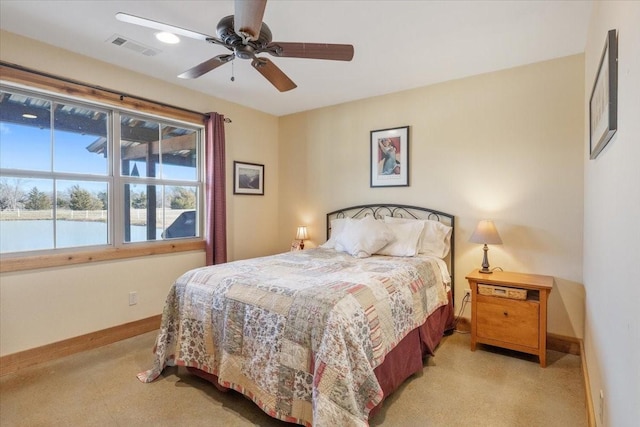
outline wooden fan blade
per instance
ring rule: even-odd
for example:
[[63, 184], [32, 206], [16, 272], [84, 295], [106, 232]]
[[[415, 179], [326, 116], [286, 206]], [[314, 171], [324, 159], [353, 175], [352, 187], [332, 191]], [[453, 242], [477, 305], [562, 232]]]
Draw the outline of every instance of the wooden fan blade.
[[225, 55], [219, 55], [208, 60], [182, 73], [177, 77], [184, 79], [193, 79], [197, 78], [234, 59], [236, 55], [232, 54], [227, 54]]
[[235, 0], [234, 31], [246, 41], [251, 40], [257, 40], [259, 36], [262, 25], [262, 21], [264, 14], [267, 0]]
[[290, 91], [298, 86], [283, 72], [271, 61], [267, 58], [256, 58], [252, 60], [252, 66], [259, 72], [274, 86], [281, 92]]
[[216, 38], [211, 36], [168, 24], [120, 12], [116, 14], [116, 18], [120, 21], [153, 29], [163, 31], [203, 41], [214, 40]]
[[351, 61], [354, 54], [354, 49], [353, 45], [341, 44], [303, 43], [277, 42], [272, 42], [263, 50], [275, 56], [284, 57], [288, 57], [331, 60]]

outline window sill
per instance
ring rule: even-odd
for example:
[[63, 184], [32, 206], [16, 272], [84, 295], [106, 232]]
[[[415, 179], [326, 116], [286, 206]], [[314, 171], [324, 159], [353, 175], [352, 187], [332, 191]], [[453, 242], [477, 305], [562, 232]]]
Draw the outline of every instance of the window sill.
[[19, 271], [32, 270], [44, 268], [65, 266], [112, 260], [124, 259], [155, 255], [191, 251], [205, 250], [205, 242], [201, 240], [196, 241], [174, 242], [167, 242], [148, 244], [134, 245], [121, 248], [112, 248], [100, 250], [71, 252], [54, 254], [14, 257], [0, 257], [0, 273]]

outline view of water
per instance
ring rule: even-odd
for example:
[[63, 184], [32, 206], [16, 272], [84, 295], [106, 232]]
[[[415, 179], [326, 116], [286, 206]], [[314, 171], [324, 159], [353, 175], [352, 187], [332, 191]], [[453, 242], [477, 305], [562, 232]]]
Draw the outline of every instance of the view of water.
[[[10, 221], [0, 221], [0, 252], [2, 253], [53, 248], [53, 220], [14, 220]], [[80, 246], [105, 245], [108, 241], [107, 226], [106, 222], [80, 221], [57, 221], [57, 248], [64, 248]], [[146, 241], [146, 226], [131, 226], [131, 242]], [[161, 239], [162, 229], [157, 229], [156, 238]]]

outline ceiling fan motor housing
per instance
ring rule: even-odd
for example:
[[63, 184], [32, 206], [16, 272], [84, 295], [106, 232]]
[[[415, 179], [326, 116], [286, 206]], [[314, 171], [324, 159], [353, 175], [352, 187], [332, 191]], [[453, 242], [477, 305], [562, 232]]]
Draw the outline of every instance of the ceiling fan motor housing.
[[[234, 17], [232, 14], [221, 19], [218, 24], [216, 30], [219, 39], [231, 50], [236, 51], [237, 56], [245, 59], [254, 57], [252, 52], [264, 50], [271, 41], [272, 39], [272, 34], [267, 24], [262, 23], [259, 36], [257, 40], [250, 40], [245, 43], [243, 42], [243, 38], [234, 31]], [[251, 55], [242, 56], [244, 51], [251, 52]], [[241, 47], [248, 47], [251, 49], [244, 49]]]

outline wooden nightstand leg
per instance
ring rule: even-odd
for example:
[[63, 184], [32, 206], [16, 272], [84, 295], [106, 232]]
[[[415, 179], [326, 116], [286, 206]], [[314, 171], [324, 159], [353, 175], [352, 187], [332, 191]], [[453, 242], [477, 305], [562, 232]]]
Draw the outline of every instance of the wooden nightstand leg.
[[477, 337], [476, 333], [477, 327], [476, 323], [477, 321], [476, 316], [477, 312], [476, 303], [477, 305], [477, 300], [475, 296], [477, 293], [477, 282], [470, 280], [469, 279], [469, 283], [471, 291], [470, 295], [471, 309], [471, 329], [470, 333], [471, 343], [470, 345], [471, 351], [475, 351], [477, 347]]
[[546, 342], [547, 320], [547, 306], [548, 298], [550, 290], [541, 290], [539, 294], [540, 298], [540, 325], [539, 329], [540, 333], [539, 340], [539, 346], [540, 352], [539, 356], [540, 362], [540, 366], [544, 369], [546, 366]]

